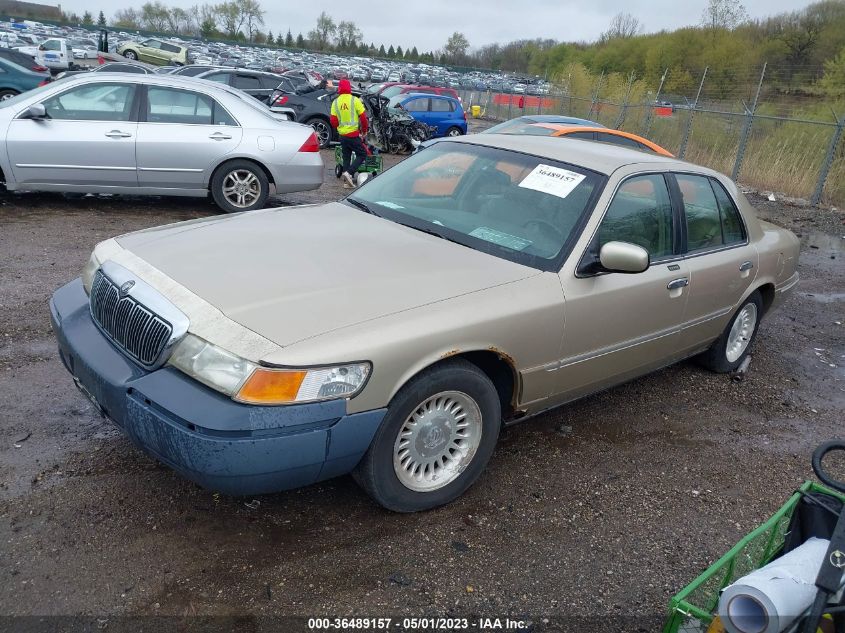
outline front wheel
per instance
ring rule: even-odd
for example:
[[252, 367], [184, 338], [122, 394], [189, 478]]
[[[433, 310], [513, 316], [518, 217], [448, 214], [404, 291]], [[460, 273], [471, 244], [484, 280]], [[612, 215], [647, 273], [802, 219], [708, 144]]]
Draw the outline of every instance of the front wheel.
[[131, 50], [126, 50], [123, 55], [128, 59], [131, 60], [136, 60], [138, 59], [138, 55], [135, 51]]
[[402, 388], [391, 401], [386, 414], [367, 452], [353, 474], [356, 480], [371, 497], [387, 509], [399, 512], [412, 512], [430, 509], [450, 502], [465, 492], [481, 474], [491, 456], [497, 441], [501, 423], [501, 407], [499, 397], [489, 377], [473, 364], [461, 359], [455, 359], [423, 371]]
[[269, 182], [265, 173], [258, 165], [246, 160], [233, 160], [220, 167], [214, 174], [211, 184], [211, 192], [216, 205], [227, 213], [247, 211], [263, 208], [269, 195]]
[[722, 334], [707, 351], [700, 355], [699, 360], [703, 366], [717, 373], [728, 373], [737, 369], [749, 354], [751, 346], [758, 332], [760, 320], [763, 314], [762, 298], [759, 292], [755, 291], [745, 300], [729, 322]]

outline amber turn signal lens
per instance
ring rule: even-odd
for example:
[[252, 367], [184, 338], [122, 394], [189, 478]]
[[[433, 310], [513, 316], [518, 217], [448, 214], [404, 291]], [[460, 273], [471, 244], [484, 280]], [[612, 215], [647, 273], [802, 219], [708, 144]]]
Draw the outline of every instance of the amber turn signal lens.
[[307, 371], [282, 371], [257, 368], [242, 386], [234, 399], [245, 403], [260, 404], [278, 404], [294, 402], [300, 387], [306, 376]]

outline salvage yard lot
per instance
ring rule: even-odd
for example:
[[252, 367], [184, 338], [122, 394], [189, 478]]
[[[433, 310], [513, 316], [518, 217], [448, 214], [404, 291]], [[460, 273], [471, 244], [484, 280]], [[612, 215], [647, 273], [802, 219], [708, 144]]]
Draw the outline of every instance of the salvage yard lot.
[[[391, 514], [377, 506], [347, 476], [304, 489], [250, 499], [231, 498], [201, 489], [140, 453], [77, 392], [57, 356], [47, 301], [55, 289], [79, 274], [95, 243], [107, 237], [150, 226], [216, 214], [211, 200], [89, 197], [78, 199], [32, 194], [0, 198], [0, 594], [0, 613], [7, 615], [235, 615], [430, 615], [635, 616], [649, 619], [643, 630], [656, 629], [669, 598], [778, 506], [810, 473], [809, 454], [818, 442], [842, 434], [842, 411], [845, 406], [845, 327], [843, 323], [845, 228], [842, 212], [793, 208], [755, 198], [762, 217], [791, 229], [802, 238], [801, 285], [784, 306], [763, 322], [746, 379], [738, 383], [687, 362], [506, 429], [488, 468], [469, 493], [443, 509], [412, 515]], [[276, 198], [279, 206], [339, 199], [344, 192], [333, 174], [333, 152], [324, 151], [326, 182], [320, 190]]]

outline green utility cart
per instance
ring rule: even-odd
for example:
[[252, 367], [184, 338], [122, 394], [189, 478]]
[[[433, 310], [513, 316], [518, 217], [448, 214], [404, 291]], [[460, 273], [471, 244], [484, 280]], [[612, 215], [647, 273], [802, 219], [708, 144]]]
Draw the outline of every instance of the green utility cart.
[[[373, 154], [367, 156], [357, 171], [357, 173], [369, 173], [372, 177], [376, 177], [382, 170], [383, 162], [381, 154]], [[342, 165], [342, 150], [341, 146], [335, 146], [335, 176], [340, 179], [343, 170]], [[355, 155], [353, 152], [353, 160]]]

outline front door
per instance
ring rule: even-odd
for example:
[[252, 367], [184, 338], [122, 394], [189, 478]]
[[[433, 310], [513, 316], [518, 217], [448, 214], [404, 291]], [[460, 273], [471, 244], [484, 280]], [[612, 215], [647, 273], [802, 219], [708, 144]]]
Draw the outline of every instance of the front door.
[[[676, 215], [673, 211], [667, 183], [662, 174], [635, 176], [623, 182], [613, 198], [576, 275], [561, 279], [565, 297], [565, 321], [561, 360], [553, 370], [560, 402], [578, 397], [670, 363], [677, 358], [680, 330], [687, 300], [689, 275], [686, 264], [677, 252], [675, 223]], [[601, 246], [610, 241], [629, 242], [643, 247], [650, 253], [650, 268], [641, 273], [590, 272], [589, 263], [596, 260]]]
[[180, 189], [206, 189], [209, 168], [239, 145], [242, 132], [237, 123], [222, 106], [209, 96], [194, 91], [154, 86], [148, 86], [138, 126], [137, 158], [139, 183], [141, 187]]
[[683, 203], [685, 220], [687, 261], [690, 271], [690, 284], [682, 343], [684, 348], [691, 349], [705, 345], [717, 338], [725, 327], [731, 315], [755, 278], [758, 267], [758, 255], [756, 249], [748, 243], [747, 233], [735, 204], [718, 180], [699, 175], [675, 174]]
[[62, 185], [85, 187], [88, 191], [107, 191], [114, 187], [137, 187], [135, 152], [137, 122], [132, 120], [136, 86], [130, 84], [105, 82], [80, 85], [48, 98], [42, 102], [49, 118], [36, 120], [16, 118], [10, 124], [7, 139], [7, 151], [16, 181], [23, 186], [35, 187], [40, 184], [51, 186]]

